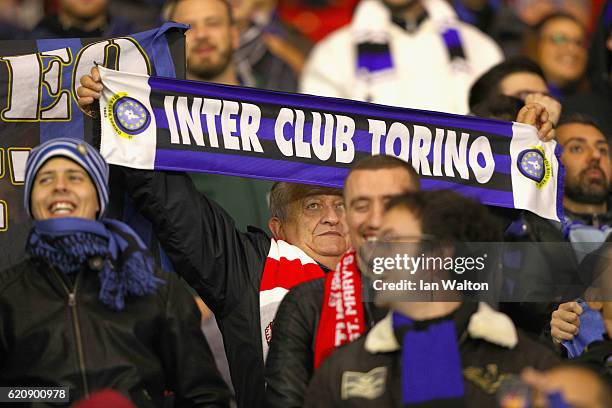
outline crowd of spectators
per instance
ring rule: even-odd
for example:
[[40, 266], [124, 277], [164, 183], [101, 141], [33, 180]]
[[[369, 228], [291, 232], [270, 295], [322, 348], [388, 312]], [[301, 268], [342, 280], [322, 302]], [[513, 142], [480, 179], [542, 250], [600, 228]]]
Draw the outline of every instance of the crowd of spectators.
[[[129, 0], [4, 0], [0, 2], [0, 40], [119, 36], [149, 29], [169, 20], [190, 25], [186, 35], [186, 79], [324, 96], [525, 123], [536, 127], [542, 144], [553, 140], [562, 146], [564, 217], [557, 223], [525, 211], [487, 207], [449, 191], [420, 191], [419, 175], [407, 164], [395, 158], [375, 156], [354, 164], [341, 189], [218, 176], [119, 169], [136, 210], [153, 224], [156, 236], [181, 279], [154, 266], [143, 244], [125, 224], [103, 219], [108, 200], [108, 166], [91, 146], [61, 138], [32, 151], [26, 169], [25, 207], [35, 223], [26, 247], [32, 259], [0, 273], [0, 385], [68, 385], [74, 397], [131, 405], [107, 389], [115, 389], [137, 406], [340, 407], [399, 406], [612, 407], [612, 281], [610, 269], [612, 160], [612, 1], [596, 0]], [[364, 252], [370, 241], [395, 242], [408, 238], [420, 243], [438, 239], [441, 253], [460, 253], [458, 242], [517, 242], [535, 245], [516, 262], [501, 258], [500, 264], [514, 270], [516, 302], [476, 303], [456, 293], [443, 301], [410, 302], [387, 299], [357, 302], [360, 319], [354, 340], [333, 341], [334, 319], [327, 310], [336, 264], [347, 266], [360, 286], [370, 278]], [[88, 111], [103, 90], [97, 69], [80, 79], [79, 104]], [[288, 287], [275, 287], [274, 302], [266, 299], [261, 284], [290, 272], [297, 276]], [[541, 287], [551, 287], [550, 302], [520, 302]], [[67, 338], [71, 321], [76, 321], [77, 359]], [[83, 218], [78, 222], [65, 222], [64, 217]], [[99, 261], [118, 252], [117, 260]], [[71, 312], [62, 313], [67, 298]], [[74, 301], [81, 280], [81, 297]]]

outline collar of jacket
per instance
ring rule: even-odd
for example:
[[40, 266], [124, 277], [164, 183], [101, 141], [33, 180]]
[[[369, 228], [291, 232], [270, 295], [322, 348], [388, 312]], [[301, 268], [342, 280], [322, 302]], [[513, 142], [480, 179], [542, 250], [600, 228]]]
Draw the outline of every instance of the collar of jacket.
[[[476, 339], [482, 339], [487, 342], [512, 349], [518, 342], [518, 336], [516, 328], [510, 318], [506, 315], [493, 309], [485, 303], [480, 302], [478, 309], [470, 318], [467, 330], [469, 337]], [[375, 325], [369, 332], [366, 337], [365, 344], [365, 349], [370, 353], [381, 353], [399, 351], [400, 345], [397, 341], [393, 331], [392, 320], [392, 314], [390, 311], [386, 317]]]
[[564, 207], [564, 214], [568, 217], [570, 221], [579, 221], [587, 225], [594, 226], [598, 228], [605, 225], [612, 225], [612, 210], [604, 213], [591, 214], [575, 213]]

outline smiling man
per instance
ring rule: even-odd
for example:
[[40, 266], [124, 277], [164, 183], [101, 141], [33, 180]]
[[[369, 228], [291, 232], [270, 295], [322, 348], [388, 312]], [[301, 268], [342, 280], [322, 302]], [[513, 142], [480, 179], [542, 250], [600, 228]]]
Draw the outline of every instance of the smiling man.
[[24, 197], [26, 210], [35, 221], [25, 248], [30, 258], [0, 274], [0, 385], [66, 387], [70, 392], [66, 402], [74, 402], [97, 390], [111, 388], [121, 393], [139, 407], [164, 406], [165, 390], [173, 391], [177, 405], [222, 407], [229, 406], [229, 393], [215, 366], [210, 350], [199, 327], [199, 312], [187, 288], [176, 275], [164, 272], [156, 267], [152, 256], [133, 230], [121, 222], [102, 218], [108, 203], [108, 166], [96, 150], [81, 141], [59, 137], [32, 149], [26, 165]]
[[32, 192], [32, 201], [31, 210], [34, 218], [40, 220], [62, 217], [74, 217], [90, 219], [95, 219], [100, 209], [95, 188], [86, 171], [76, 163], [63, 157], [59, 157], [46, 163], [37, 174], [36, 185]]
[[[315, 369], [338, 345], [334, 340], [334, 327], [342, 322], [335, 321], [337, 308], [325, 308], [338, 295], [349, 304], [356, 291], [361, 291], [359, 272], [353, 250], [343, 256], [342, 264], [346, 261], [351, 264], [352, 277], [340, 285], [346, 290], [332, 294], [331, 283], [338, 271], [328, 273], [326, 277], [309, 281], [292, 288], [282, 302], [276, 315], [269, 356], [266, 362], [266, 407], [301, 407], [307, 386]], [[372, 156], [362, 160], [353, 167], [346, 179], [343, 193], [349, 234], [353, 248], [359, 249], [366, 241], [375, 237], [378, 233], [381, 225], [385, 204], [395, 196], [419, 189], [418, 175], [408, 163], [391, 156]], [[362, 330], [367, 329], [384, 316], [384, 312], [376, 308], [370, 303], [356, 301], [363, 317], [359, 323]], [[360, 330], [346, 332], [346, 341], [361, 334]]]

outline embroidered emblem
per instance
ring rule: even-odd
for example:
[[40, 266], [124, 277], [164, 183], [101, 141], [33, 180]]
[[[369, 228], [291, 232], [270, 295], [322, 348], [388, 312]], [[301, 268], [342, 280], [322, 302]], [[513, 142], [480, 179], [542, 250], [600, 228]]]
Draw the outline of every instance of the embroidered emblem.
[[124, 92], [113, 95], [110, 99], [105, 113], [109, 118], [114, 130], [116, 134], [127, 139], [132, 139], [134, 136], [143, 132], [148, 128], [151, 120], [151, 115], [145, 106], [137, 100], [128, 96]]
[[551, 169], [550, 162], [547, 160], [541, 147], [535, 146], [519, 153], [517, 160], [517, 166], [521, 174], [535, 182], [538, 188], [542, 188], [548, 181], [551, 175]]
[[387, 373], [387, 367], [377, 367], [365, 373], [359, 372], [347, 371], [342, 374], [341, 395], [342, 400], [346, 400], [350, 398], [363, 398], [371, 400], [378, 398], [384, 393]]

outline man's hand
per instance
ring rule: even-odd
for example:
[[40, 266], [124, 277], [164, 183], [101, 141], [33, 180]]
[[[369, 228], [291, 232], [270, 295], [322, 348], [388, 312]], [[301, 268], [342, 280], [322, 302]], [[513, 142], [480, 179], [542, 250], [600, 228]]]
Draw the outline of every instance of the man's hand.
[[534, 126], [538, 131], [538, 136], [541, 141], [546, 142], [555, 138], [555, 132], [553, 124], [549, 119], [549, 115], [544, 106], [537, 103], [530, 103], [523, 106], [517, 115], [516, 122], [522, 123]]
[[547, 95], [540, 93], [533, 93], [528, 95], [525, 99], [525, 104], [537, 103], [544, 107], [548, 114], [548, 118], [553, 124], [555, 126], [557, 125], [560, 117], [562, 107], [560, 103], [555, 99]]
[[80, 107], [90, 115], [94, 112], [92, 106], [95, 100], [100, 99], [103, 88], [98, 68], [96, 67], [92, 67], [90, 75], [84, 75], [80, 80], [81, 85], [77, 90], [77, 94], [78, 98], [77, 101]]
[[568, 302], [560, 305], [558, 309], [552, 313], [552, 317], [550, 322], [551, 330], [551, 335], [554, 342], [559, 343], [565, 340], [572, 340], [579, 330], [580, 323], [579, 316], [582, 314], [583, 310], [577, 302]]
[[539, 93], [528, 94], [525, 100], [525, 106], [519, 112], [515, 121], [527, 124], [537, 127], [539, 139], [544, 142], [555, 139], [555, 132], [554, 128], [559, 119], [561, 111], [561, 104], [552, 97]]

